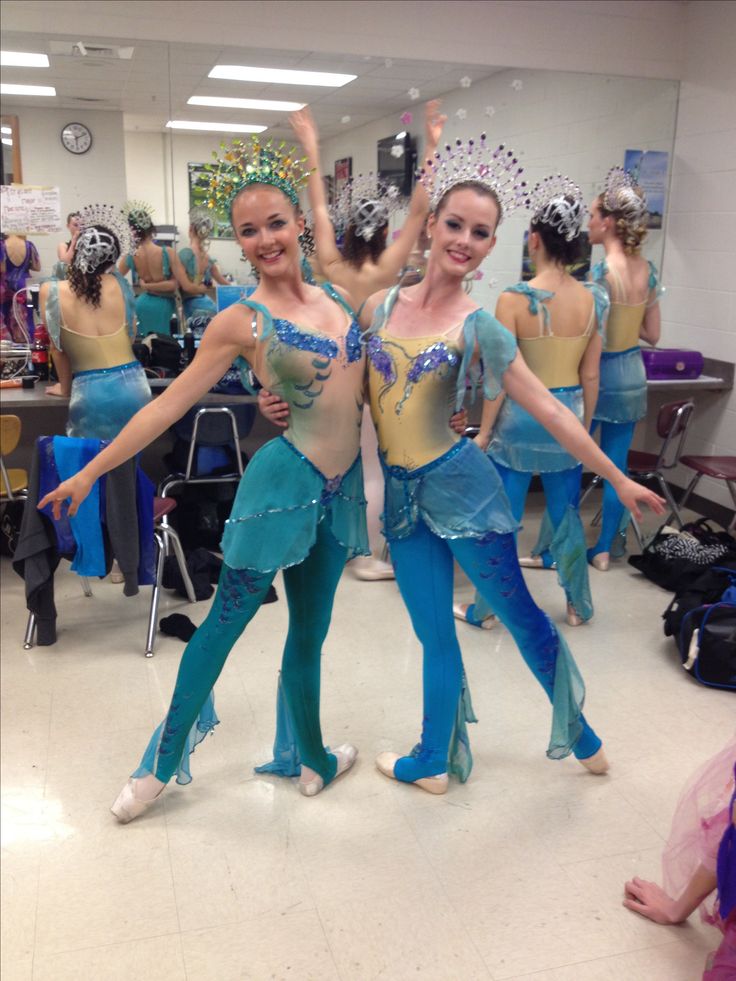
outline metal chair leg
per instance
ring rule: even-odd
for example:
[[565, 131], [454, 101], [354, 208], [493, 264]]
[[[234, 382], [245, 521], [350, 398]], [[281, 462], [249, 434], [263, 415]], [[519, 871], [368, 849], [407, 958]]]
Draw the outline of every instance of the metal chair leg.
[[154, 642], [156, 630], [161, 583], [163, 575], [165, 552], [165, 543], [159, 530], [155, 528], [154, 533], [157, 549], [156, 577], [153, 585], [146, 642], [145, 656], [149, 658], [154, 656]]
[[666, 481], [660, 473], [657, 473], [657, 479], [663, 494], [671, 510], [669, 518], [675, 517], [681, 530], [684, 523], [677, 504], [671, 491]]
[[162, 522], [160, 530], [166, 546], [168, 547], [169, 539], [173, 548], [177, 561], [189, 602], [196, 603], [196, 597], [186, 563], [186, 560], [178, 533], [167, 523]]
[[85, 596], [89, 598], [93, 595], [89, 580], [87, 577], [81, 577], [82, 581], [82, 588]]
[[29, 615], [26, 628], [23, 645], [24, 650], [29, 650], [34, 646], [34, 642], [36, 625], [35, 613], [30, 612]]

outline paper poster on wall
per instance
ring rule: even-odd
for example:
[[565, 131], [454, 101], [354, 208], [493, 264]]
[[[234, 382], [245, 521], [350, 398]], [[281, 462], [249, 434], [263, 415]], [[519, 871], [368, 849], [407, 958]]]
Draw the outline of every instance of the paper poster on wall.
[[658, 229], [662, 227], [667, 185], [669, 153], [665, 151], [645, 151], [629, 149], [625, 151], [624, 168], [643, 190], [646, 196], [649, 215], [648, 228]]
[[188, 166], [189, 210], [196, 208], [207, 209], [212, 215], [215, 223], [211, 238], [218, 239], [234, 240], [229, 214], [221, 210], [215, 209], [208, 209], [209, 193], [209, 185], [211, 174], [206, 168], [210, 165], [189, 162]]
[[47, 187], [14, 184], [0, 186], [0, 225], [4, 233], [37, 234], [46, 234], [58, 232], [62, 229], [60, 192], [58, 187]]
[[[587, 232], [582, 232], [580, 236], [580, 256], [567, 270], [574, 278], [582, 282], [586, 281], [590, 272], [592, 248], [589, 241]], [[522, 257], [521, 280], [525, 282], [531, 280], [536, 274], [535, 266], [529, 254], [528, 247], [529, 232], [527, 229], [523, 234], [523, 246]]]

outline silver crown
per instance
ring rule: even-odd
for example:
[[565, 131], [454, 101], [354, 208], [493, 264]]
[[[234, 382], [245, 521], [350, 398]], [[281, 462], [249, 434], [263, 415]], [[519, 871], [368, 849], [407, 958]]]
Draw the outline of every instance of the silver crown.
[[418, 178], [430, 194], [431, 206], [434, 211], [445, 193], [459, 183], [472, 181], [483, 185], [496, 194], [500, 207], [499, 223], [526, 202], [529, 193], [527, 183], [520, 179], [523, 170], [514, 151], [501, 144], [492, 150], [486, 142], [486, 134], [482, 133], [478, 141], [471, 138], [465, 143], [457, 138], [454, 147], [447, 143], [444, 155], [437, 151], [433, 158], [427, 160]]
[[131, 236], [127, 220], [121, 210], [106, 204], [96, 204], [86, 206], [80, 210], [78, 219], [79, 235], [76, 242], [73, 264], [86, 274], [97, 269], [107, 261], [111, 265], [123, 254], [130, 252]]
[[620, 213], [627, 220], [633, 222], [639, 222], [644, 220], [647, 214], [647, 205], [646, 198], [643, 192], [636, 184], [632, 176], [621, 167], [614, 167], [608, 172], [602, 197], [604, 207], [607, 211]]
[[351, 179], [342, 190], [331, 210], [331, 218], [336, 231], [340, 235], [344, 233], [349, 225], [353, 225], [357, 235], [367, 241], [371, 241], [376, 231], [387, 224], [392, 214], [403, 207], [404, 201], [397, 187], [380, 179], [377, 174], [370, 173]]
[[123, 205], [123, 212], [127, 219], [128, 223], [134, 234], [139, 235], [146, 232], [153, 227], [153, 207], [145, 202], [138, 200], [130, 200]]
[[189, 218], [190, 224], [196, 231], [199, 237], [205, 239], [210, 237], [215, 227], [215, 220], [212, 214], [207, 209], [201, 208], [195, 208], [190, 211]]
[[567, 177], [559, 174], [548, 176], [535, 185], [526, 204], [532, 214], [532, 223], [542, 223], [554, 229], [569, 242], [580, 234], [585, 214], [582, 191], [579, 186]]

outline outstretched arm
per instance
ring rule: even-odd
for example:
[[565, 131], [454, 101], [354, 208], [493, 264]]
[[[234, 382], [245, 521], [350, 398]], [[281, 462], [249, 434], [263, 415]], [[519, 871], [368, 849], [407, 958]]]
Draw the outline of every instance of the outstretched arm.
[[[417, 181], [409, 203], [409, 211], [395, 241], [385, 249], [378, 259], [378, 267], [382, 274], [390, 280], [397, 278], [400, 271], [405, 265], [419, 235], [429, 211], [429, 196], [423, 184]], [[423, 150], [424, 159], [432, 157], [436, 150], [447, 116], [440, 113], [441, 100], [432, 100], [425, 105], [425, 142]]]
[[665, 502], [662, 498], [626, 477], [597, 446], [572, 412], [555, 399], [528, 367], [519, 353], [503, 375], [503, 384], [505, 391], [550, 432], [567, 451], [591, 470], [601, 476], [611, 484], [623, 505], [632, 512], [637, 519], [641, 519], [640, 501], [657, 514], [663, 514]]
[[43, 507], [53, 502], [55, 516], [59, 518], [62, 501], [71, 499], [69, 514], [73, 516], [97, 479], [135, 455], [167, 429], [206, 393], [221, 377], [239, 354], [251, 350], [255, 342], [250, 333], [244, 329], [244, 308], [235, 304], [211, 320], [192, 364], [178, 377], [164, 393], [138, 412], [116, 438], [82, 470], [43, 498], [38, 506]]
[[290, 117], [290, 123], [297, 139], [301, 143], [307, 157], [307, 165], [311, 171], [308, 181], [308, 193], [313, 215], [313, 229], [317, 258], [322, 269], [326, 273], [329, 266], [344, 260], [337, 246], [334, 230], [330, 217], [321, 168], [318, 131], [310, 110], [306, 107]]

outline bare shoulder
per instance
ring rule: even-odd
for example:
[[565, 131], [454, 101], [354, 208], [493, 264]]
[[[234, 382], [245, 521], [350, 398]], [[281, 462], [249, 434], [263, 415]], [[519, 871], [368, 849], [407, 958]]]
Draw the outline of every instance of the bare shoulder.
[[256, 344], [251, 327], [253, 312], [241, 303], [235, 303], [216, 315], [208, 324], [202, 339], [202, 345], [209, 347], [222, 344], [235, 345], [245, 350], [252, 348]]
[[335, 292], [339, 294], [340, 296], [348, 305], [353, 311], [357, 310], [354, 299], [350, 291], [346, 288], [340, 285], [330, 283]]
[[360, 318], [361, 322], [364, 326], [369, 326], [373, 319], [375, 312], [384, 300], [390, 290], [382, 289], [370, 295], [366, 300], [363, 305]]

